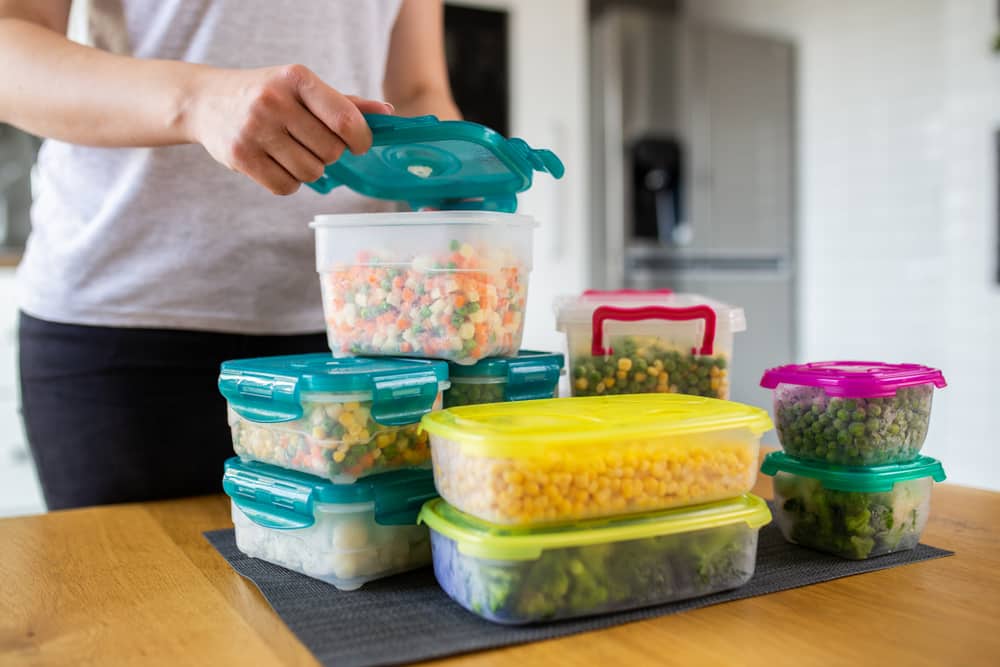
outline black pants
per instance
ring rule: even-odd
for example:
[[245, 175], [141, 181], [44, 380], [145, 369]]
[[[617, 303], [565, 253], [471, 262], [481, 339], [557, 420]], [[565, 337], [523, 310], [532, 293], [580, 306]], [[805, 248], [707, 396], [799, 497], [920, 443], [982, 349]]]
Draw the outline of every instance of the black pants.
[[224, 401], [216, 388], [220, 363], [228, 359], [327, 351], [325, 335], [258, 336], [167, 330], [113, 328], [57, 324], [21, 314], [19, 330], [20, 364], [23, 420], [46, 502], [50, 510], [100, 504], [149, 500], [220, 492], [223, 461], [233, 454]]

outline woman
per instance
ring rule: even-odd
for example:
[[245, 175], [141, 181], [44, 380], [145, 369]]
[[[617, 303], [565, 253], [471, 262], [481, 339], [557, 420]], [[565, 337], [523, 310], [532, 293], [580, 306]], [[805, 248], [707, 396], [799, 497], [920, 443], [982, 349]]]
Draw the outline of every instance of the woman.
[[[40, 153], [32, 235], [18, 273], [21, 316], [19, 335], [23, 418], [49, 509], [217, 492], [222, 461], [232, 452], [223, 403], [214, 385], [221, 360], [324, 350], [326, 346], [309, 220], [316, 214], [380, 210], [388, 206], [341, 190], [325, 198], [299, 186], [315, 179], [346, 150], [356, 154], [368, 150], [372, 139], [362, 113], [435, 114], [443, 118], [459, 117], [449, 89], [443, 51], [442, 7], [439, 0], [313, 0], [282, 4], [263, 0], [95, 0], [74, 8], [72, 0], [0, 0], [0, 120], [48, 138]], [[93, 49], [65, 38], [71, 9], [87, 11]]]

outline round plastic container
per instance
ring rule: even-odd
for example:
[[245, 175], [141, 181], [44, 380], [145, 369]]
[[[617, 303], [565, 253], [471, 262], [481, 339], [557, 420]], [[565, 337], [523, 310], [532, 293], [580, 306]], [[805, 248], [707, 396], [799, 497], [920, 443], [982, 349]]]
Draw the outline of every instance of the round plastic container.
[[483, 360], [471, 366], [452, 364], [449, 369], [451, 386], [444, 394], [444, 407], [500, 402], [553, 398], [557, 396], [559, 379], [564, 367], [564, 358], [562, 354], [530, 351], [520, 351], [516, 358], [492, 358]]
[[918, 544], [929, 515], [932, 483], [944, 481], [945, 474], [940, 462], [929, 457], [920, 457], [912, 462], [860, 468], [851, 468], [799, 461], [779, 451], [767, 456], [762, 465], [762, 474], [774, 476], [775, 520], [787, 541], [850, 559], [862, 559], [914, 548]]
[[495, 524], [526, 526], [663, 509], [732, 497], [750, 490], [756, 479], [760, 436], [772, 427], [765, 410], [715, 399], [668, 394], [555, 399], [458, 407], [432, 414], [422, 419], [422, 428], [430, 433], [435, 482], [442, 497], [459, 510]]
[[218, 385], [228, 404], [234, 450], [243, 460], [255, 460], [327, 478], [335, 483], [350, 483], [361, 477], [401, 468], [429, 466], [430, 458], [427, 435], [418, 430], [421, 417], [442, 405], [442, 392], [448, 388], [446, 363], [420, 360], [379, 359], [336, 359], [327, 354], [309, 354], [229, 361], [223, 363]]
[[318, 216], [315, 220], [317, 262], [330, 347], [335, 356], [386, 355], [443, 359], [467, 366], [490, 356], [514, 356], [520, 347], [532, 257], [532, 234], [536, 223], [527, 216], [483, 211], [434, 211], [430, 212]]
[[441, 499], [428, 502], [421, 511], [420, 521], [431, 527], [434, 570], [438, 582], [450, 597], [467, 609], [491, 621], [506, 624], [525, 624], [637, 608], [705, 595], [742, 586], [752, 577], [755, 567], [758, 531], [772, 519], [765, 503], [757, 497], [747, 495], [708, 505], [544, 529], [505, 529], [478, 520], [451, 507]]
[[430, 471], [399, 471], [371, 477], [351, 485], [335, 485], [311, 476], [255, 462], [244, 462], [234, 458], [226, 462], [223, 485], [231, 500], [237, 547], [246, 554], [324, 581], [342, 590], [353, 590], [372, 580], [427, 565], [431, 560], [428, 530], [415, 524], [421, 504], [436, 496]]
[[910, 461], [918, 456], [927, 435], [934, 388], [947, 386], [940, 370], [913, 364], [890, 364], [877, 362], [836, 361], [784, 366], [766, 371], [760, 385], [774, 391], [774, 416], [781, 444], [788, 453], [803, 460], [855, 466], [877, 465]]
[[634, 290], [600, 291], [590, 290], [577, 297], [565, 297], [558, 300], [555, 307], [558, 329], [567, 335], [572, 392], [574, 396], [641, 393], [680, 393], [725, 399], [729, 397], [729, 370], [732, 358], [733, 334], [747, 329], [743, 310], [693, 294], [676, 294], [669, 290], [638, 291]]

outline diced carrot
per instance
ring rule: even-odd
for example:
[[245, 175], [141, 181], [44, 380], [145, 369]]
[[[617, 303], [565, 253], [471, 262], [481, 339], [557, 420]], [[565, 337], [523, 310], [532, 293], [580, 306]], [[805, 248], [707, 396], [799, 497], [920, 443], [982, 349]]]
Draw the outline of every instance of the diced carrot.
[[406, 342], [404, 342], [400, 344], [400, 349], [402, 353], [409, 353], [412, 351], [412, 347], [410, 343]]
[[409, 320], [404, 317], [400, 317], [400, 318], [396, 320], [396, 325], [399, 330], [405, 330], [409, 328], [411, 324]]
[[415, 293], [409, 288], [404, 288], [402, 292], [402, 297], [404, 301], [408, 302], [412, 302], [415, 298]]
[[454, 297], [454, 308], [460, 308], [464, 306], [466, 302], [465, 295], [459, 294]]

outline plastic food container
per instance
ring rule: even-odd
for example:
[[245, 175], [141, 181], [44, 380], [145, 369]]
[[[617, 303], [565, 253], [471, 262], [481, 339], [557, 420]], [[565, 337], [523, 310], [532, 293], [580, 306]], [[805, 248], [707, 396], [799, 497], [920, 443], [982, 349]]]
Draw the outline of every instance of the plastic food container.
[[421, 510], [420, 521], [430, 526], [435, 576], [448, 595], [467, 609], [491, 621], [508, 624], [521, 624], [631, 609], [700, 596], [742, 586], [754, 575], [758, 530], [772, 518], [762, 499], [746, 495], [696, 507], [537, 529], [510, 529], [492, 525], [460, 512], [440, 499], [431, 501]]
[[772, 426], [765, 410], [715, 399], [670, 394], [555, 399], [458, 407], [426, 416], [421, 427], [431, 434], [435, 482], [441, 496], [458, 509], [486, 521], [504, 525], [533, 525], [664, 509], [732, 497], [750, 490], [755, 482], [760, 438]]
[[913, 364], [890, 364], [874, 362], [837, 361], [784, 366], [766, 371], [760, 385], [774, 391], [774, 415], [780, 440], [785, 451], [799, 459], [855, 466], [905, 462], [917, 457], [925, 441], [930, 417], [933, 390], [947, 386], [940, 370]]
[[909, 463], [889, 464], [864, 468], [851, 468], [799, 461], [779, 451], [767, 456], [762, 465], [762, 473], [774, 476], [774, 492], [777, 523], [787, 541], [850, 559], [862, 559], [914, 548], [918, 544], [929, 515], [932, 483], [944, 481], [946, 475], [939, 461], [923, 456]]
[[226, 462], [223, 485], [232, 502], [232, 517], [237, 545], [243, 553], [324, 581], [342, 590], [354, 590], [369, 581], [429, 564], [431, 555], [427, 528], [415, 524], [421, 504], [436, 496], [430, 471], [405, 470], [367, 478], [354, 484], [338, 485], [307, 475], [255, 462], [245, 462], [233, 458]]
[[533, 219], [520, 215], [478, 211], [451, 211], [321, 216], [315, 218], [317, 261], [330, 346], [335, 356], [388, 355], [445, 359], [460, 364], [471, 364], [490, 356], [513, 356], [520, 347], [532, 255]]
[[350, 483], [361, 477], [400, 468], [429, 466], [428, 436], [418, 430], [420, 417], [441, 406], [443, 391], [448, 388], [446, 363], [420, 360], [377, 359], [335, 359], [326, 353], [227, 361], [222, 366], [218, 387], [228, 403], [234, 450], [243, 460], [255, 460], [327, 478], [335, 483]]
[[743, 310], [693, 294], [676, 294], [669, 290], [638, 291], [634, 290], [601, 291], [591, 290], [578, 297], [563, 297], [556, 302], [557, 326], [567, 335], [573, 396], [640, 393], [679, 393], [727, 399], [729, 395], [728, 377], [733, 345], [733, 334], [747, 329]]
[[451, 365], [449, 370], [451, 386], [444, 394], [444, 408], [464, 405], [549, 398], [556, 398], [559, 380], [564, 366], [563, 354], [528, 351], [520, 351], [516, 358], [492, 358], [483, 360], [472, 366]]

